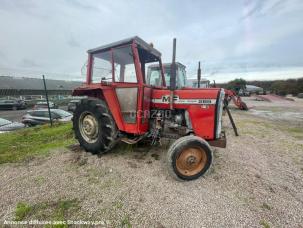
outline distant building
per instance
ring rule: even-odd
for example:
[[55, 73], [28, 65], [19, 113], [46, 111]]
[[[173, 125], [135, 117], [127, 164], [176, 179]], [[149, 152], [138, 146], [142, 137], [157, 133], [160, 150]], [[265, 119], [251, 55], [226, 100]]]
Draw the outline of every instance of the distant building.
[[[28, 96], [35, 96], [44, 95], [44, 87], [42, 79], [35, 78], [31, 78], [4, 76], [0, 76], [0, 97], [7, 96], [17, 96], [21, 97]], [[83, 83], [79, 82], [71, 81], [58, 80], [46, 79], [47, 90], [49, 95], [71, 95], [73, 89], [80, 86]]]

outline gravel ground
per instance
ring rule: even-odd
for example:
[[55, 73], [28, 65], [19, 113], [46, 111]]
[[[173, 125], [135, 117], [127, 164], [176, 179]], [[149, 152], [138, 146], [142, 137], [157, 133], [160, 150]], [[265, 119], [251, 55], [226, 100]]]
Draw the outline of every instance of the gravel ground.
[[[303, 221], [303, 138], [302, 132], [292, 131], [287, 123], [301, 121], [296, 119], [278, 121], [256, 114], [252, 111], [245, 112], [236, 110], [231, 110], [239, 130], [240, 136], [235, 137], [228, 119], [224, 116], [224, 123], [228, 139], [228, 145], [226, 149], [215, 149], [215, 156], [214, 163], [210, 171], [205, 177], [189, 182], [177, 182], [169, 176], [164, 160], [167, 145], [159, 148], [145, 147], [128, 148], [122, 145], [118, 147], [113, 151], [101, 157], [94, 156], [84, 152], [76, 146], [54, 151], [50, 157], [44, 158], [38, 158], [19, 164], [5, 164], [0, 166], [0, 224], [5, 220], [13, 220], [17, 202], [26, 202], [32, 205], [44, 202], [53, 202], [65, 199], [77, 199], [81, 208], [69, 216], [70, 220], [103, 220], [110, 228], [131, 223], [134, 227], [244, 227], [261, 227], [267, 225], [277, 227], [302, 227]], [[263, 107], [272, 108], [265, 102], [255, 102], [247, 97], [246, 102], [255, 109], [260, 111]], [[286, 111], [298, 111], [291, 104]]]

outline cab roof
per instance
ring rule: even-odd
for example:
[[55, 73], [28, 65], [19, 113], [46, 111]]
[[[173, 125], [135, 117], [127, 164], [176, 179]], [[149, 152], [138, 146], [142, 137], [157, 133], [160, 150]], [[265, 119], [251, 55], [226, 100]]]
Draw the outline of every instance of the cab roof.
[[137, 36], [136, 36], [129, 38], [125, 39], [115, 42], [105, 45], [92, 49], [88, 50], [87, 52], [91, 54], [93, 54], [99, 52], [108, 50], [112, 48], [114, 48], [125, 45], [130, 44], [134, 42], [140, 47], [145, 50], [160, 58], [161, 57], [161, 53], [149, 44], [139, 37]]

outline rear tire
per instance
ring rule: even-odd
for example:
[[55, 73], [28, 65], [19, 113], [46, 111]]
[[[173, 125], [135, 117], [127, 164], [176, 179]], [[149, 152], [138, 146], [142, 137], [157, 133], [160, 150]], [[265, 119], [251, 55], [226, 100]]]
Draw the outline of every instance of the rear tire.
[[76, 139], [78, 140], [80, 144], [85, 150], [94, 153], [92, 154], [104, 153], [113, 148], [114, 144], [115, 145], [118, 132], [115, 123], [106, 103], [102, 100], [90, 98], [81, 100], [81, 103], [77, 104], [73, 117], [73, 127]]
[[203, 139], [199, 137], [190, 135], [192, 136], [187, 136], [180, 138], [173, 143], [169, 149], [167, 153], [167, 160], [168, 168], [170, 173], [175, 179], [180, 180], [185, 180], [187, 181], [196, 179], [203, 175], [208, 171], [211, 166], [213, 157], [211, 148], [207, 142]]

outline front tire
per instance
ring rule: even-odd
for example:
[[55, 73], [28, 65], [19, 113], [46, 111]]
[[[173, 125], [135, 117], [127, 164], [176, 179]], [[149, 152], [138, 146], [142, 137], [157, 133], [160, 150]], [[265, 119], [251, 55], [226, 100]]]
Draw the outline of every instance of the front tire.
[[104, 153], [111, 149], [115, 144], [117, 136], [117, 130], [116, 125], [106, 103], [102, 100], [96, 99], [83, 99], [77, 106], [74, 112], [73, 121], [73, 127], [76, 139], [78, 139], [79, 143], [85, 150], [93, 153], [94, 154], [100, 153]]
[[175, 179], [180, 180], [185, 180], [187, 181], [196, 179], [205, 174], [209, 169], [212, 163], [213, 156], [212, 151], [208, 143], [203, 139], [199, 137], [190, 135], [180, 138], [173, 143], [169, 149], [167, 153], [167, 160], [168, 168], [170, 173]]

